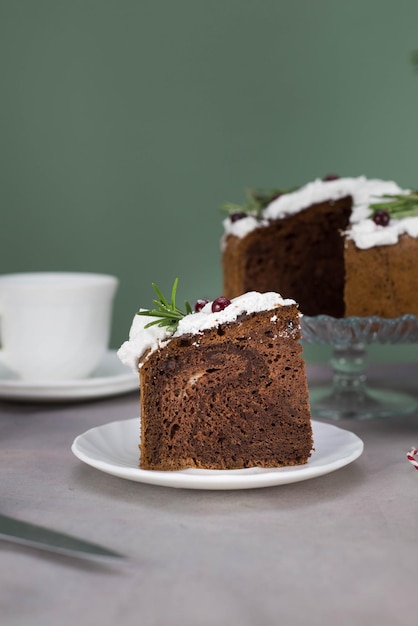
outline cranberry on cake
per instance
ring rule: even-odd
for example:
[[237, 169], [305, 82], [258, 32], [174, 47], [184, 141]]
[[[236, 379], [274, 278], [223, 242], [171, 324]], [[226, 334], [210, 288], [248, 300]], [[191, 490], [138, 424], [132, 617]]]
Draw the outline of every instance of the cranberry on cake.
[[418, 256], [418, 194], [400, 188], [395, 182], [370, 179], [364, 177], [350, 178], [330, 176], [289, 192], [274, 190], [270, 193], [249, 192], [247, 204], [243, 207], [227, 205], [230, 215], [224, 221], [224, 234], [222, 240], [222, 258], [225, 295], [230, 298], [251, 290], [280, 292], [284, 296], [296, 298], [302, 314], [311, 315], [327, 314], [335, 317], [376, 315], [391, 318], [410, 313], [418, 315], [418, 274], [416, 267]]
[[140, 468], [154, 470], [178, 470], [191, 467], [206, 469], [236, 469], [254, 467], [275, 467], [304, 464], [308, 461], [313, 445], [307, 383], [300, 339], [299, 311], [295, 301], [283, 298], [277, 293], [247, 293], [231, 300], [221, 296], [212, 302], [198, 300], [193, 313], [189, 304], [183, 312], [175, 303], [176, 281], [173, 288], [171, 301], [166, 300], [154, 285], [159, 298], [156, 309], [140, 311], [134, 318], [128, 340], [119, 349], [118, 354], [122, 362], [139, 372], [141, 413]]

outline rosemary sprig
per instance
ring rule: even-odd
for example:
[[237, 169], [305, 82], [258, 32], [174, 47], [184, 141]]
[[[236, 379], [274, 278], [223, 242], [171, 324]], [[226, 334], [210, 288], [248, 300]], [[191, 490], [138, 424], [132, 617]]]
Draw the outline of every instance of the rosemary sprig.
[[387, 198], [387, 201], [370, 204], [369, 208], [374, 212], [383, 210], [389, 214], [391, 218], [398, 219], [409, 217], [418, 216], [418, 192], [413, 192], [409, 194], [397, 194], [393, 195], [389, 194], [384, 194], [381, 198]]
[[245, 192], [246, 196], [246, 200], [242, 205], [234, 203], [224, 203], [221, 207], [222, 210], [227, 212], [230, 214], [238, 212], [242, 212], [260, 219], [261, 218], [263, 209], [267, 207], [274, 199], [293, 190], [285, 190], [278, 188], [266, 191], [253, 189], [247, 189]]
[[171, 295], [171, 301], [167, 300], [156, 284], [152, 283], [152, 286], [158, 297], [158, 299], [154, 299], [153, 302], [157, 308], [140, 311], [136, 314], [158, 318], [146, 324], [144, 328], [147, 328], [157, 324], [160, 327], [166, 327], [168, 331], [173, 332], [176, 330], [179, 320], [192, 312], [192, 309], [188, 301], [185, 301], [185, 311], [176, 306], [176, 295], [178, 283], [178, 278], [176, 278], [173, 284]]

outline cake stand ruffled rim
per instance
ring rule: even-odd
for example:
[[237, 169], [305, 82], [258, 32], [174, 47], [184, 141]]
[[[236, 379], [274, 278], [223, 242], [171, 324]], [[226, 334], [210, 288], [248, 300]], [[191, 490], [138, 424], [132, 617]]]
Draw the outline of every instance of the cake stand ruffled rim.
[[342, 347], [355, 344], [389, 343], [389, 344], [418, 342], [418, 317], [412, 314], [406, 314], [396, 318], [383, 318], [378, 316], [337, 318], [327, 315], [310, 316], [302, 315], [300, 320], [302, 341], [314, 344], [329, 344]]

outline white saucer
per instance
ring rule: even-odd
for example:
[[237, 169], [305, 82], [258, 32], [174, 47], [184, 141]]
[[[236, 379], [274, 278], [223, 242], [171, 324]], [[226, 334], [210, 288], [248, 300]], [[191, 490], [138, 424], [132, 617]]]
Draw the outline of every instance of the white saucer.
[[50, 402], [57, 401], [74, 401], [93, 398], [98, 398], [121, 394], [138, 389], [139, 394], [139, 377], [120, 362], [115, 351], [108, 351], [100, 364], [94, 373], [86, 379], [62, 381], [40, 381], [32, 382], [19, 379], [16, 374], [7, 367], [2, 360], [0, 350], [0, 398], [9, 400]]
[[138, 468], [138, 450], [140, 419], [136, 419], [114, 422], [91, 429], [77, 437], [72, 444], [72, 452], [82, 461], [91, 466], [104, 472], [124, 479], [156, 485], [179, 488], [223, 490], [256, 488], [273, 486], [302, 481], [335, 471], [357, 459], [363, 451], [363, 442], [353, 433], [335, 426], [315, 421], [312, 421], [315, 449], [307, 464], [293, 467], [271, 468], [252, 468], [240, 470], [206, 470], [190, 469], [178, 471], [156, 471], [142, 470]]

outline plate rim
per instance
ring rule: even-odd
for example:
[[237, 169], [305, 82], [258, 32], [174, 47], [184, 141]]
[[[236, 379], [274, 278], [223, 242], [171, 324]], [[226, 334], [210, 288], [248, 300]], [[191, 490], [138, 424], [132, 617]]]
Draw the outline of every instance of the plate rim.
[[[2, 378], [0, 373], [0, 399], [16, 399], [24, 401], [37, 399], [44, 400], [79, 399], [93, 397], [101, 397], [127, 391], [139, 389], [139, 380], [135, 372], [126, 368], [126, 372], [122, 371], [113, 374], [96, 376], [93, 375], [83, 379], [77, 379], [50, 381], [30, 381], [14, 378]], [[116, 350], [107, 349], [98, 367], [104, 363], [105, 359], [118, 359]], [[2, 350], [0, 350], [0, 364], [6, 367], [1, 358]]]
[[[309, 466], [309, 462], [303, 465], [269, 468], [262, 468], [258, 467], [234, 470], [201, 470], [194, 468], [173, 471], [145, 470], [138, 467], [117, 465], [98, 459], [94, 459], [82, 449], [83, 444], [90, 441], [92, 435], [102, 434], [105, 429], [117, 428], [122, 429], [127, 427], [135, 422], [138, 426], [139, 435], [139, 416], [125, 420], [116, 420], [91, 428], [75, 437], [70, 449], [77, 459], [93, 468], [116, 477], [135, 482], [166, 487], [193, 489], [223, 490], [244, 489], [284, 485], [303, 481], [321, 476], [337, 470], [351, 463], [360, 457], [364, 449], [364, 441], [351, 431], [332, 424], [312, 419], [312, 426], [314, 433], [317, 437], [321, 429], [327, 432], [338, 431], [339, 435], [346, 437], [353, 449], [349, 453], [337, 460], [321, 465]], [[318, 451], [314, 449], [313, 456], [318, 455]]]

